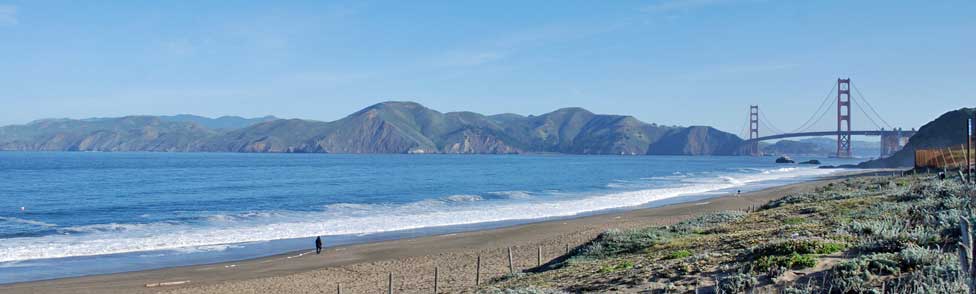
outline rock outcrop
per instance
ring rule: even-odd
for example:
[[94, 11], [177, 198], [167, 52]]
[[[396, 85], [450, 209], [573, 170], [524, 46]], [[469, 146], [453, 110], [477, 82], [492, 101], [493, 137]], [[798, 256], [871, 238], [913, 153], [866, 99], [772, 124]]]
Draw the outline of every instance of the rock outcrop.
[[916, 149], [937, 148], [943, 148], [951, 146], [960, 146], [966, 144], [966, 125], [967, 119], [972, 117], [976, 109], [970, 108], [963, 108], [958, 110], [948, 112], [919, 128], [918, 132], [911, 137], [906, 145], [899, 151], [887, 158], [873, 160], [861, 163], [857, 166], [865, 168], [885, 168], [912, 167], [914, 164], [914, 152]]
[[791, 164], [796, 162], [789, 157], [785, 156], [781, 156], [774, 161], [777, 163], [789, 163]]

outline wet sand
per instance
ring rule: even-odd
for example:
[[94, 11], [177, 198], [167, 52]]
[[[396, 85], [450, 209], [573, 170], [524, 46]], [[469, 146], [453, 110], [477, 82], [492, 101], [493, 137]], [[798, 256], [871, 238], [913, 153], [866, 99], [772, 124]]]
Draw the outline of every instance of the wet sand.
[[312, 250], [296, 252], [249, 260], [133, 272], [0, 285], [0, 293], [311, 293], [336, 293], [337, 284], [341, 284], [343, 293], [382, 293], [387, 290], [389, 274], [393, 275], [394, 293], [429, 293], [433, 291], [434, 269], [438, 268], [440, 293], [468, 292], [476, 289], [476, 260], [481, 256], [481, 283], [509, 273], [507, 248], [511, 247], [515, 271], [526, 270], [536, 266], [540, 247], [544, 263], [563, 255], [567, 248], [581, 245], [608, 229], [667, 224], [712, 211], [749, 209], [791, 193], [810, 191], [815, 187], [843, 178], [870, 172], [843, 175], [821, 180], [776, 187], [754, 192], [725, 196], [694, 202], [569, 219], [526, 224], [503, 228], [327, 248], [319, 256]]

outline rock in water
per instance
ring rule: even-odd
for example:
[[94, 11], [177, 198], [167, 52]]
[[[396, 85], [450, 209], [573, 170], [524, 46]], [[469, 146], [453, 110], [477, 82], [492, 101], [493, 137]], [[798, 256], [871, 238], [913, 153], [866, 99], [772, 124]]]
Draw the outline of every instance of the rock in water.
[[777, 158], [775, 162], [778, 163], [794, 163], [796, 162], [787, 156], [783, 156], [778, 158]]
[[822, 163], [818, 160], [814, 159], [811, 160], [805, 161], [804, 162], [800, 162], [800, 164], [813, 164], [818, 165]]

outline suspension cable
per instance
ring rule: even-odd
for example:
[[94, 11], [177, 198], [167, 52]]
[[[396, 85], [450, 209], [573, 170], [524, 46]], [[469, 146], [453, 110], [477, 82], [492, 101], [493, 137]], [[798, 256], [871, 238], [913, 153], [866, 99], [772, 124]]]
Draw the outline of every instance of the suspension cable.
[[820, 122], [821, 122], [824, 117], [830, 112], [829, 110], [835, 106], [836, 106], [836, 101], [832, 99], [831, 105], [826, 108], [816, 120], [815, 122], [809, 125], [806, 129], [805, 129], [801, 131], [806, 131], [810, 128], [811, 128]]
[[858, 95], [859, 98], [863, 99], [865, 103], [868, 107], [875, 115], [876, 117], [888, 127], [893, 129], [892, 125], [891, 125], [885, 120], [881, 116], [874, 108], [867, 99], [859, 90], [854, 83], [851, 83], [855, 91]]
[[761, 118], [760, 122], [762, 123], [767, 127], [779, 134], [781, 134], [786, 133], [781, 130], [775, 127], [769, 119], [765, 117], [765, 115], [761, 112], [759, 113]]
[[740, 129], [739, 135], [742, 135], [742, 138], [747, 139], [749, 138], [750, 134], [749, 135], [750, 130], [748, 130], [748, 124], [750, 124], [751, 123], [747, 121], [743, 123], [741, 128]]
[[802, 124], [793, 131], [793, 133], [797, 133], [811, 126], [807, 124], [810, 124], [813, 120], [821, 111], [826, 111], [830, 108], [822, 109], [827, 103], [830, 99], [831, 95], [837, 87], [837, 83], [834, 83], [831, 89], [828, 91], [823, 100], [816, 110], [807, 121]]
[[858, 99], [851, 99], [857, 107], [859, 111], [861, 111], [865, 116], [876, 128], [880, 129], [883, 128], [866, 113], [861, 106], [861, 104], [856, 100]]

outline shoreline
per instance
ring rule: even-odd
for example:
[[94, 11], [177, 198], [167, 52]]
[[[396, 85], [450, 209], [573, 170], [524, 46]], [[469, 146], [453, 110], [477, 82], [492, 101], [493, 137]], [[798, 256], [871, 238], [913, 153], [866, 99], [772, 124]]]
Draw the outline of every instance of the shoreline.
[[245, 260], [109, 274], [15, 283], [0, 285], [0, 293], [153, 293], [161, 291], [174, 291], [182, 293], [217, 293], [261, 292], [286, 289], [291, 292], [335, 291], [336, 283], [342, 283], [344, 291], [360, 292], [385, 290], [387, 273], [394, 273], [403, 292], [417, 291], [429, 285], [435, 265], [440, 268], [442, 289], [454, 292], [474, 286], [475, 258], [479, 255], [484, 257], [481, 282], [508, 273], [506, 248], [513, 248], [516, 268], [525, 269], [535, 266], [541, 250], [544, 263], [563, 254], [567, 247], [577, 247], [609, 228], [628, 228], [651, 225], [664, 225], [712, 211], [746, 209], [792, 193], [806, 191], [830, 181], [851, 177], [873, 174], [879, 171], [852, 171], [815, 180], [785, 185], [744, 193], [740, 196], [728, 195], [702, 200], [564, 219], [550, 220], [490, 229], [339, 246], [326, 248], [321, 255], [315, 255], [314, 250], [293, 252]]

